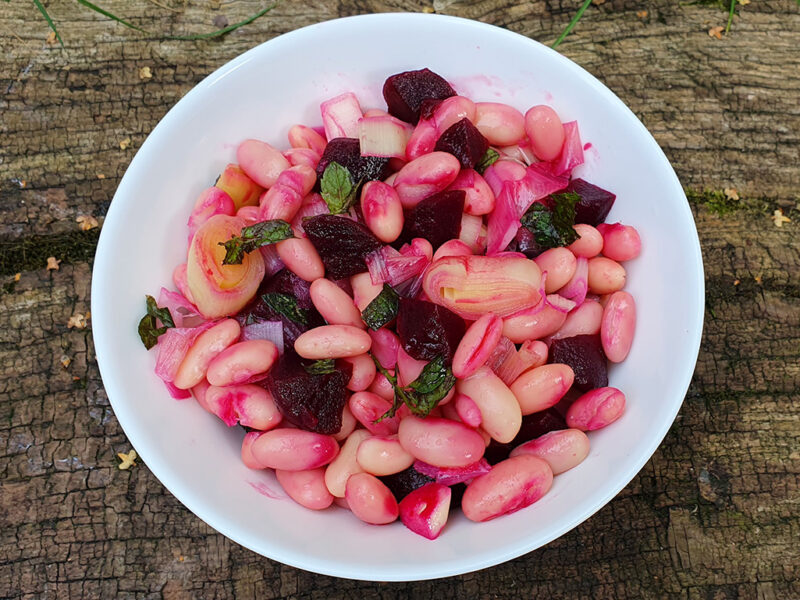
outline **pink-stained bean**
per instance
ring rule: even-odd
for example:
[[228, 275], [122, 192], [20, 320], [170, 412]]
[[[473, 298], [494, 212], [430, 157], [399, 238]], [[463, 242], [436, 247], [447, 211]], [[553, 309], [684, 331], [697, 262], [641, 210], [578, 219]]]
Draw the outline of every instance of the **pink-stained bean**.
[[234, 202], [228, 194], [219, 188], [213, 186], [204, 190], [197, 199], [188, 220], [187, 225], [189, 232], [189, 242], [198, 228], [210, 218], [217, 214], [222, 214], [233, 216], [236, 212], [236, 208]]
[[352, 374], [350, 380], [347, 385], [347, 389], [357, 392], [367, 390], [374, 380], [376, 373], [376, 367], [372, 359], [369, 354], [363, 354], [356, 356], [343, 359], [346, 362], [350, 363], [352, 368]]
[[389, 329], [383, 327], [375, 331], [367, 330], [372, 340], [372, 344], [371, 353], [385, 369], [394, 369], [397, 362], [397, 356], [400, 343], [398, 336]]
[[465, 516], [472, 521], [481, 522], [514, 512], [531, 505], [547, 493], [552, 485], [553, 473], [548, 463], [540, 458], [530, 455], [522, 455], [509, 458], [494, 465], [491, 471], [474, 479], [467, 487], [462, 500], [462, 510]]
[[602, 295], [610, 294], [623, 288], [626, 281], [626, 272], [623, 266], [611, 259], [602, 256], [598, 256], [589, 260], [588, 267], [588, 288], [591, 293]]
[[636, 310], [634, 298], [628, 293], [623, 291], [617, 291], [610, 295], [603, 310], [600, 327], [601, 343], [608, 360], [617, 363], [621, 362], [627, 357], [633, 341], [636, 323]]
[[347, 480], [345, 497], [353, 514], [364, 522], [375, 525], [383, 525], [395, 521], [399, 515], [399, 509], [398, 504], [394, 496], [387, 486], [374, 476], [367, 473], [359, 473], [353, 475]]
[[461, 421], [465, 424], [471, 427], [476, 428], [480, 426], [482, 421], [482, 417], [480, 409], [476, 403], [470, 397], [463, 394], [456, 394], [452, 406]]
[[521, 408], [522, 414], [526, 415], [545, 410], [558, 403], [570, 388], [574, 380], [574, 372], [570, 366], [556, 363], [543, 365], [527, 371], [518, 377], [510, 386], [511, 390], [517, 399]]
[[486, 181], [495, 197], [499, 196], [502, 190], [503, 184], [507, 181], [517, 181], [523, 179], [526, 174], [526, 167], [518, 162], [510, 160], [503, 160], [501, 159], [492, 164], [483, 174], [484, 180]]
[[509, 338], [514, 343], [521, 343], [527, 340], [537, 340], [553, 334], [559, 330], [566, 320], [567, 314], [547, 305], [543, 308], [537, 307], [519, 312], [503, 319], [503, 335]]
[[597, 226], [598, 232], [603, 236], [603, 247], [602, 251], [605, 256], [613, 260], [620, 262], [634, 259], [640, 254], [641, 248], [641, 239], [635, 227], [623, 225], [620, 223], [609, 224], [603, 223]]
[[289, 162], [290, 166], [295, 166], [302, 165], [314, 169], [316, 169], [321, 157], [313, 150], [305, 148], [292, 148], [283, 152], [284, 155]]
[[579, 429], [583, 431], [593, 431], [606, 426], [620, 418], [624, 412], [626, 400], [625, 395], [618, 389], [611, 387], [605, 387], [592, 390], [579, 397], [569, 408], [566, 415], [566, 421], [569, 427]]
[[358, 122], [363, 116], [361, 108], [357, 98], [352, 92], [347, 92], [321, 103], [320, 108], [326, 138], [330, 140], [341, 137], [358, 138]]
[[277, 178], [275, 184], [262, 195], [259, 200], [259, 218], [263, 220], [280, 219], [291, 221], [299, 210], [305, 197], [310, 193], [316, 181], [316, 174], [313, 168], [303, 165], [299, 165], [286, 168]]
[[340, 497], [334, 497], [334, 502], [332, 503], [339, 507], [348, 511], [350, 511], [350, 509], [349, 505], [344, 497], [338, 498]]
[[346, 325], [364, 329], [365, 327], [361, 315], [350, 296], [336, 284], [326, 278], [320, 278], [313, 281], [309, 291], [311, 300], [314, 306], [327, 322], [332, 325]]
[[314, 328], [303, 333], [296, 339], [294, 346], [295, 350], [301, 357], [315, 360], [335, 358], [342, 358], [356, 356], [367, 352], [371, 346], [371, 338], [364, 330], [348, 325], [325, 325]]
[[530, 140], [532, 149], [537, 158], [543, 161], [552, 161], [558, 157], [564, 144], [565, 136], [562, 122], [553, 109], [545, 105], [538, 105], [529, 109], [525, 115], [525, 128], [527, 135]]
[[474, 123], [476, 112], [476, 106], [474, 102], [468, 98], [461, 96], [452, 96], [444, 100], [435, 108], [432, 119], [440, 135], [446, 131], [450, 126], [465, 118]]
[[467, 378], [484, 365], [502, 336], [503, 320], [492, 313], [486, 313], [470, 325], [455, 351], [452, 364], [452, 372], [458, 378]]
[[528, 366], [526, 370], [538, 367], [545, 364], [547, 361], [549, 350], [547, 344], [539, 340], [525, 340], [521, 345], [518, 351], [519, 359]]
[[365, 272], [351, 276], [350, 281], [353, 292], [353, 300], [359, 312], [363, 311], [375, 297], [379, 295], [383, 288], [383, 284], [373, 284], [369, 273]]
[[183, 296], [192, 303], [194, 304], [195, 302], [188, 285], [187, 276], [187, 263], [181, 263], [174, 268], [172, 276], [173, 282]]
[[395, 241], [402, 231], [404, 223], [403, 207], [398, 194], [392, 186], [380, 181], [369, 181], [362, 187], [360, 203], [365, 224], [382, 242], [389, 243]]
[[[443, 406], [437, 404], [437, 408], [441, 411], [440, 412], [439, 416], [443, 418], [449, 419], [453, 421], [460, 422], [464, 422], [459, 415], [455, 407], [455, 402], [450, 402]], [[454, 396], [458, 399], [458, 393]]]
[[392, 436], [373, 436], [362, 441], [358, 448], [356, 457], [358, 463], [364, 471], [376, 476], [383, 476], [395, 474], [406, 469], [412, 465], [415, 460], [413, 456], [404, 450], [396, 435]]
[[288, 161], [281, 152], [265, 142], [253, 139], [247, 139], [237, 147], [237, 162], [246, 175], [262, 187], [269, 188], [273, 186], [281, 172], [291, 167]]
[[432, 119], [420, 119], [413, 131], [406, 145], [406, 159], [410, 161], [432, 152], [439, 137], [439, 133]]
[[306, 238], [289, 238], [276, 243], [277, 253], [287, 268], [300, 278], [310, 282], [323, 278], [324, 274], [324, 266], [320, 257], [313, 244]]
[[288, 136], [288, 140], [292, 148], [304, 149], [312, 149], [317, 155], [321, 156], [324, 151], [327, 144], [326, 140], [318, 133], [309, 127], [300, 124], [296, 124], [289, 129]]
[[603, 308], [597, 301], [587, 300], [568, 313], [567, 317], [562, 327], [554, 334], [549, 337], [548, 341], [581, 335], [592, 335], [600, 332], [601, 322], [603, 314]]
[[431, 243], [427, 239], [423, 238], [413, 238], [410, 244], [410, 248], [413, 250], [413, 254], [421, 256], [425, 256], [429, 261], [432, 260], [433, 253], [433, 249]]
[[358, 463], [356, 457], [358, 448], [362, 441], [372, 436], [367, 430], [357, 429], [345, 440], [336, 458], [330, 463], [326, 469], [324, 479], [327, 488], [332, 495], [338, 498], [343, 498], [345, 495], [347, 481], [351, 475], [363, 472], [363, 470]]
[[595, 257], [603, 251], [603, 236], [596, 228], [588, 224], [580, 223], [573, 226], [574, 230], [581, 237], [567, 247], [576, 257], [591, 258]]
[[433, 261], [446, 256], [465, 256], [472, 255], [472, 251], [468, 245], [460, 240], [456, 239], [449, 240], [440, 246], [433, 255]]
[[229, 426], [234, 426], [237, 422], [241, 425], [262, 431], [266, 431], [274, 428], [282, 422], [282, 416], [270, 393], [261, 386], [250, 384], [240, 384], [221, 387], [212, 385], [208, 388], [205, 398], [209, 410]]
[[474, 124], [481, 134], [494, 146], [506, 146], [518, 143], [525, 135], [525, 119], [521, 112], [507, 104], [488, 102], [480, 102], [475, 104], [475, 115]]
[[260, 339], [254, 339], [233, 344], [221, 352], [211, 360], [208, 366], [206, 377], [212, 386], [226, 386], [251, 381], [265, 374], [278, 359], [278, 349], [271, 341]]
[[471, 398], [480, 411], [481, 417], [481, 428], [487, 432], [492, 438], [501, 443], [511, 442], [520, 430], [522, 418], [522, 414], [518, 400], [506, 384], [488, 367], [483, 366], [467, 378], [458, 380], [456, 386], [457, 392]]
[[398, 349], [396, 367], [398, 375], [398, 383], [402, 386], [406, 386], [418, 378], [424, 368], [427, 364], [427, 361], [421, 360], [417, 360], [412, 357], [400, 346]]
[[205, 399], [207, 391], [211, 385], [204, 379], [190, 389], [192, 395], [201, 407], [209, 413], [214, 414], [214, 412], [208, 405]]
[[525, 443], [513, 449], [510, 454], [511, 457], [527, 454], [541, 458], [547, 462], [556, 476], [578, 465], [588, 456], [590, 448], [589, 440], [585, 433], [577, 429], [566, 429], [557, 431], [552, 431]]
[[213, 359], [237, 340], [240, 334], [241, 329], [237, 321], [233, 319], [224, 319], [209, 329], [200, 334], [186, 354], [176, 373], [173, 383], [178, 389], [188, 389], [194, 387], [204, 379], [210, 363]]
[[334, 498], [325, 485], [324, 475], [325, 471], [322, 467], [309, 470], [291, 471], [276, 469], [275, 473], [277, 480], [289, 497], [302, 506], [314, 510], [322, 510], [329, 507], [333, 502]]
[[377, 373], [373, 382], [368, 389], [368, 391], [379, 396], [388, 402], [392, 401], [394, 397], [394, 389], [391, 383], [383, 374]]
[[537, 161], [537, 160], [531, 149], [530, 144], [526, 137], [520, 143], [512, 145], [499, 147], [497, 149], [501, 158], [519, 162], [525, 165], [529, 165]]
[[577, 263], [575, 255], [568, 248], [558, 247], [547, 250], [535, 258], [534, 260], [543, 273], [547, 271], [547, 277], [545, 283], [545, 290], [547, 294], [553, 293], [568, 283], [574, 274], [576, 269]]
[[257, 206], [253, 206], [249, 205], [247, 206], [243, 206], [236, 212], [236, 216], [244, 219], [247, 225], [251, 225], [259, 222], [259, 216], [260, 208]]
[[417, 459], [438, 467], [463, 467], [478, 461], [483, 455], [485, 448], [484, 440], [477, 431], [463, 424], [446, 419], [429, 417], [422, 419], [412, 416], [402, 418], [398, 431], [398, 437], [404, 449]]
[[463, 169], [458, 176], [448, 188], [450, 190], [463, 190], [465, 193], [465, 199], [464, 210], [467, 214], [479, 216], [491, 213], [495, 205], [495, 196], [485, 179], [473, 169]]
[[339, 452], [339, 445], [333, 437], [303, 430], [290, 428], [278, 428], [265, 432], [252, 443], [251, 450], [253, 459], [265, 467], [295, 471], [308, 470], [323, 466], [331, 462]]
[[342, 425], [339, 431], [331, 436], [339, 442], [342, 442], [348, 438], [358, 426], [358, 422], [355, 418], [346, 403], [342, 414]]
[[460, 170], [460, 163], [454, 156], [446, 152], [434, 151], [416, 158], [405, 165], [397, 174], [394, 180], [393, 185], [404, 208], [411, 208], [424, 199], [447, 188], [456, 178]]
[[246, 433], [242, 442], [241, 454], [242, 462], [250, 469], [260, 470], [266, 468], [261, 463], [256, 460], [252, 453], [252, 445], [255, 440], [262, 435], [263, 432], [258, 431]]
[[391, 402], [380, 396], [368, 391], [353, 393], [348, 402], [349, 409], [358, 422], [366, 428], [371, 434], [385, 436], [397, 433], [400, 420], [399, 416], [380, 418], [393, 407]]

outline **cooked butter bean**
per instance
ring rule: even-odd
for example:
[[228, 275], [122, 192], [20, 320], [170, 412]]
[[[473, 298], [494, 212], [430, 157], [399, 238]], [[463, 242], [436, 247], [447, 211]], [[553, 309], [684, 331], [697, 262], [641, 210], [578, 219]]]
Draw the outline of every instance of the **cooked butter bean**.
[[472, 521], [481, 522], [514, 512], [532, 504], [546, 494], [552, 485], [553, 473], [547, 462], [537, 457], [529, 455], [520, 455], [499, 462], [487, 473], [476, 478], [468, 485], [463, 497], [461, 507], [464, 515]]
[[351, 276], [350, 281], [353, 292], [353, 299], [359, 311], [363, 311], [369, 304], [369, 303], [379, 295], [383, 288], [382, 284], [372, 284], [371, 277], [368, 271]]
[[252, 443], [264, 432], [258, 431], [254, 432], [250, 432], [246, 433], [242, 442], [241, 456], [244, 464], [247, 468], [260, 470], [266, 468], [261, 463], [256, 460], [252, 453]]
[[290, 238], [276, 243], [277, 253], [286, 266], [295, 274], [302, 279], [306, 281], [312, 282], [321, 278], [324, 276], [324, 265], [319, 255], [310, 240], [306, 238]]
[[397, 353], [397, 362], [396, 367], [398, 375], [398, 383], [403, 386], [408, 385], [419, 377], [424, 368], [428, 363], [423, 360], [417, 360], [412, 357], [400, 346]]
[[355, 418], [347, 405], [345, 404], [342, 415], [342, 425], [340, 431], [332, 435], [338, 442], [342, 442], [355, 430], [358, 425], [358, 422]]
[[269, 144], [258, 140], [248, 139], [241, 143], [237, 149], [237, 162], [246, 175], [262, 187], [269, 188], [273, 186], [281, 172], [290, 167], [289, 161], [276, 149]]
[[397, 519], [399, 512], [397, 501], [387, 486], [374, 476], [367, 473], [358, 473], [349, 478], [346, 485], [346, 499], [350, 509], [356, 517], [369, 524], [380, 525], [391, 523]]
[[603, 236], [596, 228], [588, 224], [574, 224], [574, 229], [580, 238], [566, 247], [577, 257], [592, 258], [598, 255], [603, 249]]
[[198, 336], [193, 345], [186, 354], [177, 371], [173, 384], [180, 389], [189, 389], [201, 382], [205, 377], [209, 365], [214, 358], [238, 339], [241, 329], [237, 321], [233, 319], [224, 319]]
[[436, 151], [421, 156], [407, 163], [397, 174], [394, 180], [393, 185], [404, 208], [411, 208], [424, 199], [448, 187], [456, 178], [460, 170], [460, 164], [457, 158], [448, 153]]
[[603, 310], [600, 328], [601, 340], [604, 352], [609, 360], [616, 363], [621, 362], [627, 357], [633, 342], [636, 323], [636, 311], [634, 299], [628, 292], [619, 291], [610, 295]]
[[261, 386], [250, 384], [224, 386], [209, 386], [206, 392], [205, 399], [209, 411], [216, 415], [230, 427], [238, 423], [244, 426], [263, 431], [275, 428], [282, 420], [282, 416], [269, 392]]
[[352, 370], [351, 377], [347, 385], [347, 389], [358, 392], [366, 390], [372, 383], [376, 374], [376, 366], [369, 354], [362, 354], [357, 356], [342, 359], [351, 364]]
[[433, 255], [433, 261], [448, 256], [468, 256], [473, 254], [472, 249], [464, 242], [459, 239], [453, 239], [447, 241], [439, 247]]
[[480, 410], [481, 418], [481, 426], [492, 438], [501, 443], [507, 443], [513, 440], [519, 431], [521, 426], [522, 415], [519, 402], [516, 397], [500, 378], [488, 367], [483, 366], [472, 375], [457, 382], [457, 392], [470, 397]]
[[547, 250], [535, 258], [534, 260], [543, 273], [547, 271], [547, 277], [545, 281], [545, 290], [547, 294], [553, 293], [569, 282], [575, 272], [577, 264], [576, 257], [572, 252], [565, 248], [560, 247]]
[[392, 186], [380, 181], [369, 181], [362, 187], [360, 202], [365, 223], [375, 236], [385, 243], [392, 243], [399, 237], [404, 225], [403, 207], [397, 192]]
[[341, 448], [337, 457], [327, 466], [324, 477], [326, 486], [333, 496], [343, 498], [345, 495], [347, 481], [351, 475], [364, 471], [357, 462], [356, 455], [360, 443], [372, 435], [366, 430], [357, 429], [347, 438]]
[[465, 118], [474, 123], [476, 112], [476, 106], [474, 102], [468, 98], [461, 96], [452, 96], [442, 101], [435, 109], [432, 118], [437, 129], [440, 134], [444, 133], [450, 126]]
[[610, 224], [602, 223], [597, 228], [603, 238], [603, 255], [618, 262], [630, 260], [635, 258], [640, 254], [641, 248], [641, 242], [640, 237], [636, 229], [631, 226], [622, 225], [621, 223]]
[[378, 372], [373, 382], [367, 390], [377, 395], [390, 403], [394, 397], [394, 389], [392, 385], [384, 375]]
[[491, 313], [487, 313], [470, 325], [455, 352], [452, 365], [452, 372], [458, 378], [465, 378], [471, 375], [484, 365], [491, 354], [494, 350], [502, 335], [503, 323], [502, 319]]
[[480, 409], [476, 403], [468, 396], [464, 394], [456, 394], [453, 403], [453, 409], [460, 420], [468, 426], [476, 428], [480, 426], [482, 421], [482, 417]]
[[346, 325], [363, 329], [365, 328], [360, 312], [347, 292], [328, 279], [322, 278], [313, 281], [309, 290], [311, 300], [317, 310], [330, 325]]
[[359, 464], [366, 472], [376, 476], [383, 476], [395, 474], [408, 468], [414, 463], [414, 457], [404, 450], [396, 435], [394, 436], [373, 436], [362, 441], [358, 448], [356, 457]]
[[626, 280], [626, 272], [623, 266], [611, 259], [599, 256], [589, 260], [588, 267], [588, 287], [590, 292], [596, 294], [601, 295], [610, 294], [623, 288]]
[[323, 467], [309, 470], [297, 471], [291, 471], [276, 469], [275, 473], [278, 481], [286, 493], [296, 502], [302, 506], [314, 510], [322, 510], [330, 506], [333, 502], [334, 497], [330, 493], [325, 485]]
[[486, 180], [473, 169], [462, 169], [458, 176], [453, 182], [448, 189], [453, 190], [463, 190], [465, 193], [465, 199], [464, 210], [467, 214], [479, 216], [491, 213], [495, 205], [495, 196]]
[[478, 461], [483, 455], [485, 445], [482, 437], [474, 430], [463, 424], [445, 419], [428, 417], [425, 419], [409, 416], [401, 420], [398, 432], [398, 437], [404, 449], [417, 459], [439, 467], [462, 467]]
[[543, 308], [523, 311], [507, 317], [503, 321], [503, 335], [507, 337], [514, 343], [521, 343], [527, 340], [533, 340], [540, 339], [557, 332], [566, 320], [567, 314], [557, 310], [548, 305]]
[[591, 335], [599, 333], [604, 309], [599, 302], [592, 300], [585, 300], [582, 304], [568, 313], [567, 317], [563, 325], [556, 333], [549, 337], [550, 340], [572, 337], [578, 335]]
[[525, 115], [525, 130], [531, 142], [532, 149], [537, 158], [543, 161], [552, 161], [560, 155], [565, 139], [565, 135], [562, 122], [553, 109], [545, 105], [538, 105], [529, 109]]
[[313, 469], [328, 464], [335, 458], [339, 451], [339, 446], [335, 439], [329, 436], [297, 429], [279, 428], [264, 433], [252, 442], [251, 451], [254, 459], [265, 467], [296, 471]]
[[397, 362], [397, 357], [400, 346], [399, 338], [389, 329], [383, 327], [375, 331], [367, 330], [372, 340], [372, 344], [371, 353], [385, 369], [394, 369]]
[[292, 166], [304, 165], [315, 170], [321, 157], [313, 150], [305, 148], [292, 148], [283, 152], [284, 155], [289, 162], [291, 167]]
[[348, 405], [353, 416], [371, 433], [375, 435], [391, 435], [397, 433], [400, 420], [399, 416], [389, 417], [381, 419], [384, 414], [391, 409], [392, 403], [388, 400], [374, 393], [367, 391], [353, 393], [349, 398]]
[[307, 331], [300, 335], [295, 342], [294, 349], [301, 357], [315, 360], [323, 359], [351, 357], [367, 352], [371, 346], [371, 337], [361, 329], [347, 325], [323, 325]]
[[519, 402], [523, 416], [547, 409], [556, 404], [570, 388], [574, 380], [574, 372], [570, 366], [563, 364], [550, 364], [540, 366], [525, 372], [512, 383], [511, 390]]
[[488, 102], [480, 102], [475, 104], [475, 117], [474, 124], [483, 136], [494, 146], [508, 146], [520, 142], [525, 135], [525, 119], [521, 112], [507, 104]]
[[312, 129], [304, 125], [296, 124], [289, 129], [288, 136], [288, 141], [293, 148], [306, 148], [314, 151], [321, 156], [325, 149], [327, 143], [324, 137]]
[[[406, 145], [406, 160], [411, 161], [432, 152], [439, 137], [439, 133], [432, 119], [420, 119], [413, 131]], [[395, 173], [384, 181], [391, 186], [396, 173]]]
[[288, 168], [281, 172], [274, 185], [259, 198], [259, 218], [262, 220], [281, 219], [290, 222], [300, 209], [304, 199], [312, 191], [316, 178], [315, 170], [305, 165], [296, 165]]
[[254, 339], [233, 344], [221, 352], [211, 360], [208, 366], [206, 377], [212, 386], [225, 386], [247, 382], [266, 374], [278, 358], [278, 350], [272, 342], [261, 339]]
[[567, 429], [565, 430], [553, 431], [525, 443], [512, 450], [510, 457], [526, 454], [536, 456], [546, 461], [550, 466], [554, 475], [562, 473], [578, 465], [588, 456], [590, 448], [589, 440], [585, 433], [577, 429]]
[[569, 427], [579, 429], [583, 431], [592, 431], [604, 427], [620, 418], [624, 411], [626, 401], [625, 396], [620, 390], [610, 387], [605, 387], [592, 390], [579, 397], [570, 407], [567, 412], [566, 421]]

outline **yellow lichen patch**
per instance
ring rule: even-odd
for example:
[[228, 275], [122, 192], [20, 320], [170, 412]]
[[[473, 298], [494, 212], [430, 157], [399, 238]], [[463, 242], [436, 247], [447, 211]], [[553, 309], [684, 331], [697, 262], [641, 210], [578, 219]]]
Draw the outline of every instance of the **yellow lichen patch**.
[[14, 280], [15, 282], [19, 282], [21, 278], [21, 273], [16, 273], [14, 276]]
[[738, 191], [734, 188], [725, 188], [723, 191], [727, 199], [735, 201], [738, 201], [740, 198], [738, 194]]
[[717, 39], [722, 39], [722, 33], [725, 27], [721, 26], [717, 26], [710, 28], [708, 31], [708, 35]]
[[782, 209], [778, 208], [773, 212], [772, 219], [776, 227], [782, 227], [783, 223], [791, 222], [790, 218], [784, 215]]
[[76, 218], [76, 221], [79, 225], [81, 230], [86, 231], [93, 229], [99, 226], [97, 219], [92, 216], [88, 215], [81, 215]]
[[85, 329], [88, 323], [88, 316], [81, 313], [77, 313], [69, 318], [67, 326], [71, 329], [73, 328], [80, 329]]
[[131, 142], [131, 139], [132, 138], [128, 137], [119, 142], [119, 146], [121, 150], [125, 150], [130, 146]]
[[57, 38], [55, 33], [54, 31], [50, 31], [45, 40], [46, 44], [50, 46], [54, 46], [57, 42]]
[[647, 18], [648, 14], [649, 14], [647, 10], [636, 11], [636, 16], [641, 19], [643, 19]]
[[71, 363], [71, 359], [67, 356], [66, 355], [62, 355], [60, 359], [60, 362], [65, 369], [68, 368]]
[[55, 257], [52, 256], [47, 258], [47, 263], [46, 268], [48, 271], [53, 270], [59, 270], [59, 265], [61, 261], [61, 260], [55, 258]]
[[138, 72], [140, 80], [148, 80], [152, 78], [152, 73], [150, 67], [146, 66], [139, 68]]
[[130, 453], [118, 453], [117, 455], [122, 462], [117, 466], [121, 470], [126, 470], [135, 465], [135, 459], [137, 458], [137, 454], [135, 450], [131, 449]]

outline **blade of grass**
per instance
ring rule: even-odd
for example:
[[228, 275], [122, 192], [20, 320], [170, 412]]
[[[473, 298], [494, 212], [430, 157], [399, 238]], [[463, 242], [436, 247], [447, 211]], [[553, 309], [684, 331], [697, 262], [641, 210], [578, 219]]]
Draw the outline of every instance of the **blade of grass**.
[[583, 4], [579, 9], [570, 22], [561, 34], [557, 39], [551, 46], [552, 49], [555, 49], [569, 34], [580, 19], [585, 11], [591, 3], [592, 0], [585, 0]]
[[732, 24], [733, 19], [737, 0], [730, 0], [729, 16], [725, 30], [726, 35], [728, 33]]
[[119, 23], [129, 28], [145, 33], [150, 33], [145, 30], [117, 16], [86, 0], [75, 0], [80, 4]]
[[64, 48], [64, 44], [60, 35], [58, 32], [56, 27], [43, 4], [42, 4], [40, 0], [33, 0], [35, 5], [44, 17], [52, 31], [53, 31], [62, 48]]
[[256, 20], [274, 8], [277, 4], [277, 1], [275, 3], [250, 16], [246, 19], [237, 23], [231, 24], [226, 27], [213, 32], [202, 34], [197, 34], [181, 36], [165, 36], [165, 39], [186, 41], [195, 40], [203, 40], [216, 38], [248, 24]]

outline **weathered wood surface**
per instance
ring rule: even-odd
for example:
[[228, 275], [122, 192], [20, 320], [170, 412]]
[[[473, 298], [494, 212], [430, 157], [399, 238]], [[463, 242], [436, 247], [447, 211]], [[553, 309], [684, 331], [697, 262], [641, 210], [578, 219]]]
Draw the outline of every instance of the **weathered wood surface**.
[[[30, 3], [0, 4], [0, 272], [3, 276], [0, 294], [0, 598], [389, 598], [640, 598], [745, 599], [800, 598], [800, 244], [798, 240], [800, 183], [800, 11], [794, 0], [756, 0], [741, 8], [730, 35], [718, 41], [707, 34], [709, 27], [724, 24], [727, 14], [716, 5], [682, 5], [671, 0], [610, 0], [591, 8], [560, 50], [603, 80], [642, 118], [669, 156], [691, 196], [704, 253], [708, 290], [705, 336], [692, 386], [676, 423], [651, 461], [618, 497], [586, 523], [546, 547], [502, 566], [443, 581], [397, 584], [362, 583], [317, 576], [269, 561], [224, 539], [183, 508], [141, 464], [127, 472], [116, 469], [115, 453], [130, 449], [105, 397], [93, 353], [90, 330], [68, 329], [69, 317], [89, 310], [90, 252], [75, 250], [73, 261], [50, 273], [18, 248], [31, 239], [62, 252], [77, 239], [77, 215], [104, 216], [120, 177], [139, 145], [166, 110], [206, 74], [241, 52], [273, 36], [321, 20], [360, 12], [434, 10], [497, 24], [546, 42], [555, 38], [577, 7], [577, 1], [434, 1], [432, 5], [402, 1], [343, 0], [339, 2], [284, 2], [263, 18], [217, 41], [172, 42], [126, 30], [68, 1], [48, 3], [67, 49], [46, 44], [47, 26]], [[174, 12], [147, 2], [107, 1], [103, 6], [152, 31], [175, 33], [210, 31], [220, 15], [233, 23], [261, 8], [257, 1], [193, 3], [163, 0]], [[793, 220], [778, 229], [769, 217], [778, 206]], [[743, 200], [725, 201], [722, 189], [734, 187]], [[141, 67], [150, 67], [153, 78], [140, 79]]]

